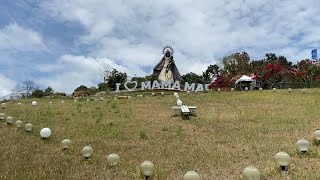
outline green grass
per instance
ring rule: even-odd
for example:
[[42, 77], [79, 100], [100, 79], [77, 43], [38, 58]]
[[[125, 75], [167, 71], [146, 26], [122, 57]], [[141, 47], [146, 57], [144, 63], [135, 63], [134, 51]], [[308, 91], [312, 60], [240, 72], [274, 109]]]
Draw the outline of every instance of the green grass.
[[[175, 99], [172, 92], [168, 92], [164, 97], [159, 96], [134, 97], [130, 99], [123, 99], [113, 100], [113, 96], [106, 96], [104, 101], [90, 101], [80, 100], [74, 103], [72, 99], [64, 99], [65, 103], [61, 103], [61, 99], [36, 99], [38, 107], [31, 107], [32, 100], [22, 100], [22, 105], [18, 107], [16, 101], [8, 102], [6, 109], [0, 111], [11, 116], [16, 120], [22, 120], [25, 124], [29, 122], [34, 125], [34, 130], [29, 133], [0, 121], [0, 179], [110, 179], [121, 180], [142, 179], [138, 166], [145, 160], [151, 160], [155, 165], [155, 172], [152, 179], [166, 180], [181, 179], [187, 171], [194, 170], [200, 174], [202, 180], [233, 180], [242, 179], [241, 173], [245, 167], [252, 165], [258, 168], [262, 174], [262, 179], [282, 179], [275, 166], [274, 155], [280, 151], [286, 151], [292, 158], [289, 174], [289, 178], [293, 180], [310, 179], [320, 179], [319, 161], [320, 157], [320, 147], [315, 146], [313, 142], [313, 132], [320, 127], [320, 89], [309, 89], [304, 94], [299, 90], [292, 90], [291, 94], [284, 90], [271, 91], [233, 92], [214, 92], [190, 94], [179, 93], [180, 97], [184, 104], [197, 106], [197, 116], [193, 116], [187, 121], [178, 116], [174, 116], [171, 107], [175, 105]], [[302, 157], [296, 154], [295, 144], [300, 138], [305, 138], [312, 142], [311, 151], [308, 156]], [[106, 156], [112, 153], [117, 153], [121, 160], [120, 165], [114, 168], [107, 167]], [[94, 150], [93, 157], [87, 161], [82, 158], [81, 151], [85, 145], [90, 145]], [[49, 127], [52, 131], [52, 136], [46, 140], [42, 140], [39, 135], [40, 130], [45, 127]], [[67, 152], [61, 149], [60, 142], [67, 137], [72, 141], [72, 147]], [[54, 102], [50, 106], [49, 101]]]

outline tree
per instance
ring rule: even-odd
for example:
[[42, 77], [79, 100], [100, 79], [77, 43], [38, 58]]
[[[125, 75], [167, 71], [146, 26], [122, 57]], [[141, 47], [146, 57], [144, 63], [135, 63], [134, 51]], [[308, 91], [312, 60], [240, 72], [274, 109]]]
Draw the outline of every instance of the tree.
[[42, 98], [45, 94], [45, 92], [39, 89], [37, 89], [33, 91], [32, 94], [32, 98]]
[[202, 77], [192, 72], [191, 72], [189, 73], [188, 73], [182, 76], [185, 82], [194, 83], [203, 83], [203, 81]]
[[53, 94], [54, 92], [54, 91], [51, 86], [48, 86], [44, 91], [44, 96], [49, 96]]
[[13, 93], [14, 92], [20, 93], [23, 98], [25, 97], [27, 98], [31, 97], [32, 92], [37, 89], [38, 89], [38, 87], [33, 80], [28, 80], [20, 84], [16, 85], [17, 86], [13, 89]]
[[74, 90], [76, 92], [85, 91], [89, 91], [89, 90], [85, 85], [81, 85]]
[[299, 76], [304, 82], [309, 83], [315, 82], [320, 80], [320, 67], [312, 63], [312, 61], [308, 59], [306, 59], [297, 63], [298, 70], [298, 74]]
[[212, 65], [210, 65], [208, 66], [206, 71], [204, 71], [202, 75], [202, 79], [206, 82], [211, 82], [214, 76], [217, 77], [220, 75], [220, 67], [216, 64]]
[[251, 68], [250, 67], [250, 63], [249, 65], [250, 59], [249, 54], [245, 52], [241, 52], [243, 53], [236, 53], [229, 56], [223, 58], [222, 62], [223, 62], [224, 69], [223, 74], [224, 72], [224, 75], [233, 77], [237, 75], [241, 75], [250, 73]]
[[109, 76], [113, 75], [112, 74], [113, 69], [112, 69], [110, 65], [103, 62], [100, 63], [100, 69], [99, 67], [100, 73], [103, 77], [105, 83], [108, 83], [109, 79]]
[[108, 82], [107, 82], [110, 88], [115, 89], [116, 89], [116, 83], [121, 83], [120, 89], [124, 89], [124, 84], [127, 79], [127, 75], [128, 74], [124, 73], [117, 71], [119, 70], [113, 69], [109, 77], [108, 78]]
[[108, 83], [99, 83], [98, 86], [98, 90], [101, 91], [107, 91], [109, 88]]

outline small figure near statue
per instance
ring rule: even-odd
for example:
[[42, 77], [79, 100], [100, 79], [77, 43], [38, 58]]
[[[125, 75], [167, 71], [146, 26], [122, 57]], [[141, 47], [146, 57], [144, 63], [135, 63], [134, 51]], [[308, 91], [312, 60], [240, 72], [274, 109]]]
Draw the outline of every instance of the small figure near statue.
[[173, 52], [174, 52], [173, 48], [169, 46], [165, 46], [163, 49], [163, 53], [164, 55], [160, 62], [154, 67], [153, 76], [154, 74], [157, 78], [158, 76], [158, 80], [163, 81], [174, 83], [176, 81], [182, 81], [183, 79], [178, 70], [173, 59]]

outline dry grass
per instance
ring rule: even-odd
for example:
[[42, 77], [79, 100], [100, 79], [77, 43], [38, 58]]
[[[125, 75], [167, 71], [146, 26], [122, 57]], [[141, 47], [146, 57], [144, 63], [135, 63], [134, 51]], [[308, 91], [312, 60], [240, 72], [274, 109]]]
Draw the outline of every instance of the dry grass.
[[[28, 133], [20, 129], [0, 123], [0, 159], [0, 179], [102, 179], [129, 180], [142, 179], [139, 170], [140, 163], [145, 160], [153, 161], [156, 169], [152, 180], [161, 179], [181, 179], [185, 172], [192, 170], [197, 170], [203, 180], [234, 180], [241, 179], [241, 173], [246, 166], [253, 165], [257, 167], [263, 175], [263, 179], [281, 179], [275, 165], [273, 157], [279, 150], [288, 152], [292, 158], [289, 175], [289, 179], [320, 179], [319, 161], [320, 155], [319, 147], [312, 145], [310, 155], [302, 157], [296, 154], [295, 144], [298, 139], [305, 138], [312, 142], [314, 132], [319, 126], [320, 110], [320, 93], [318, 89], [312, 89], [303, 94], [300, 90], [295, 90], [290, 94], [285, 90], [257, 92], [217, 92], [201, 93], [188, 95], [179, 93], [184, 104], [198, 106], [198, 116], [192, 117], [188, 120], [183, 120], [179, 117], [174, 117], [171, 108], [175, 103], [174, 97], [171, 93], [163, 97], [159, 96], [127, 99], [115, 100], [111, 96], [105, 97], [105, 101], [90, 102], [80, 101], [75, 103], [70, 99], [61, 104], [61, 99], [38, 99], [38, 107], [31, 107], [31, 100], [22, 100], [22, 106], [17, 106], [15, 102], [9, 102], [6, 109], [0, 111], [21, 120], [25, 123], [30, 122], [35, 125], [32, 133]], [[107, 166], [106, 155], [117, 152], [121, 159], [121, 163], [113, 169]], [[85, 145], [90, 145], [94, 150], [94, 155], [88, 162], [82, 158], [81, 150]], [[49, 127], [53, 132], [52, 136], [46, 140], [39, 139], [39, 131], [45, 127]], [[73, 142], [71, 150], [65, 152], [61, 150], [60, 143], [64, 138], [70, 138]], [[49, 100], [54, 103], [49, 105]]]

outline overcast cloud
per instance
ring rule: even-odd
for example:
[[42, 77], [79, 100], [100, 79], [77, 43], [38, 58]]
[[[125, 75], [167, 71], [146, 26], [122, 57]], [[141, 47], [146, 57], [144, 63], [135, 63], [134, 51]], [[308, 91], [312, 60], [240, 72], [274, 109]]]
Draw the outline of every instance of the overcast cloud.
[[[102, 79], [99, 73], [99, 62], [105, 62], [122, 71], [127, 72], [131, 77], [135, 74], [142, 76], [150, 74], [153, 67], [160, 61], [163, 46], [172, 45], [175, 50], [174, 58], [181, 75], [190, 72], [200, 73], [210, 64], [214, 64], [224, 56], [237, 52], [247, 51], [252, 59], [262, 59], [266, 53], [271, 52], [285, 56], [293, 62], [303, 59], [310, 58], [310, 50], [319, 47], [320, 37], [320, 31], [317, 27], [320, 23], [320, 2], [316, 0], [270, 0], [266, 1], [246, 0], [223, 1], [219, 0], [204, 0], [200, 1], [182, 0], [171, 1], [167, 0], [155, 1], [125, 0], [121, 1], [101, 0], [90, 1], [84, 0], [24, 0], [3, 2], [0, 11], [0, 55], [5, 59], [0, 59], [0, 82], [5, 82], [5, 87], [0, 86], [0, 96], [7, 94], [13, 84], [32, 78], [43, 87], [52, 86], [55, 90], [70, 93], [79, 85], [96, 86]], [[24, 64], [25, 68], [21, 67], [21, 62], [29, 62]]]

